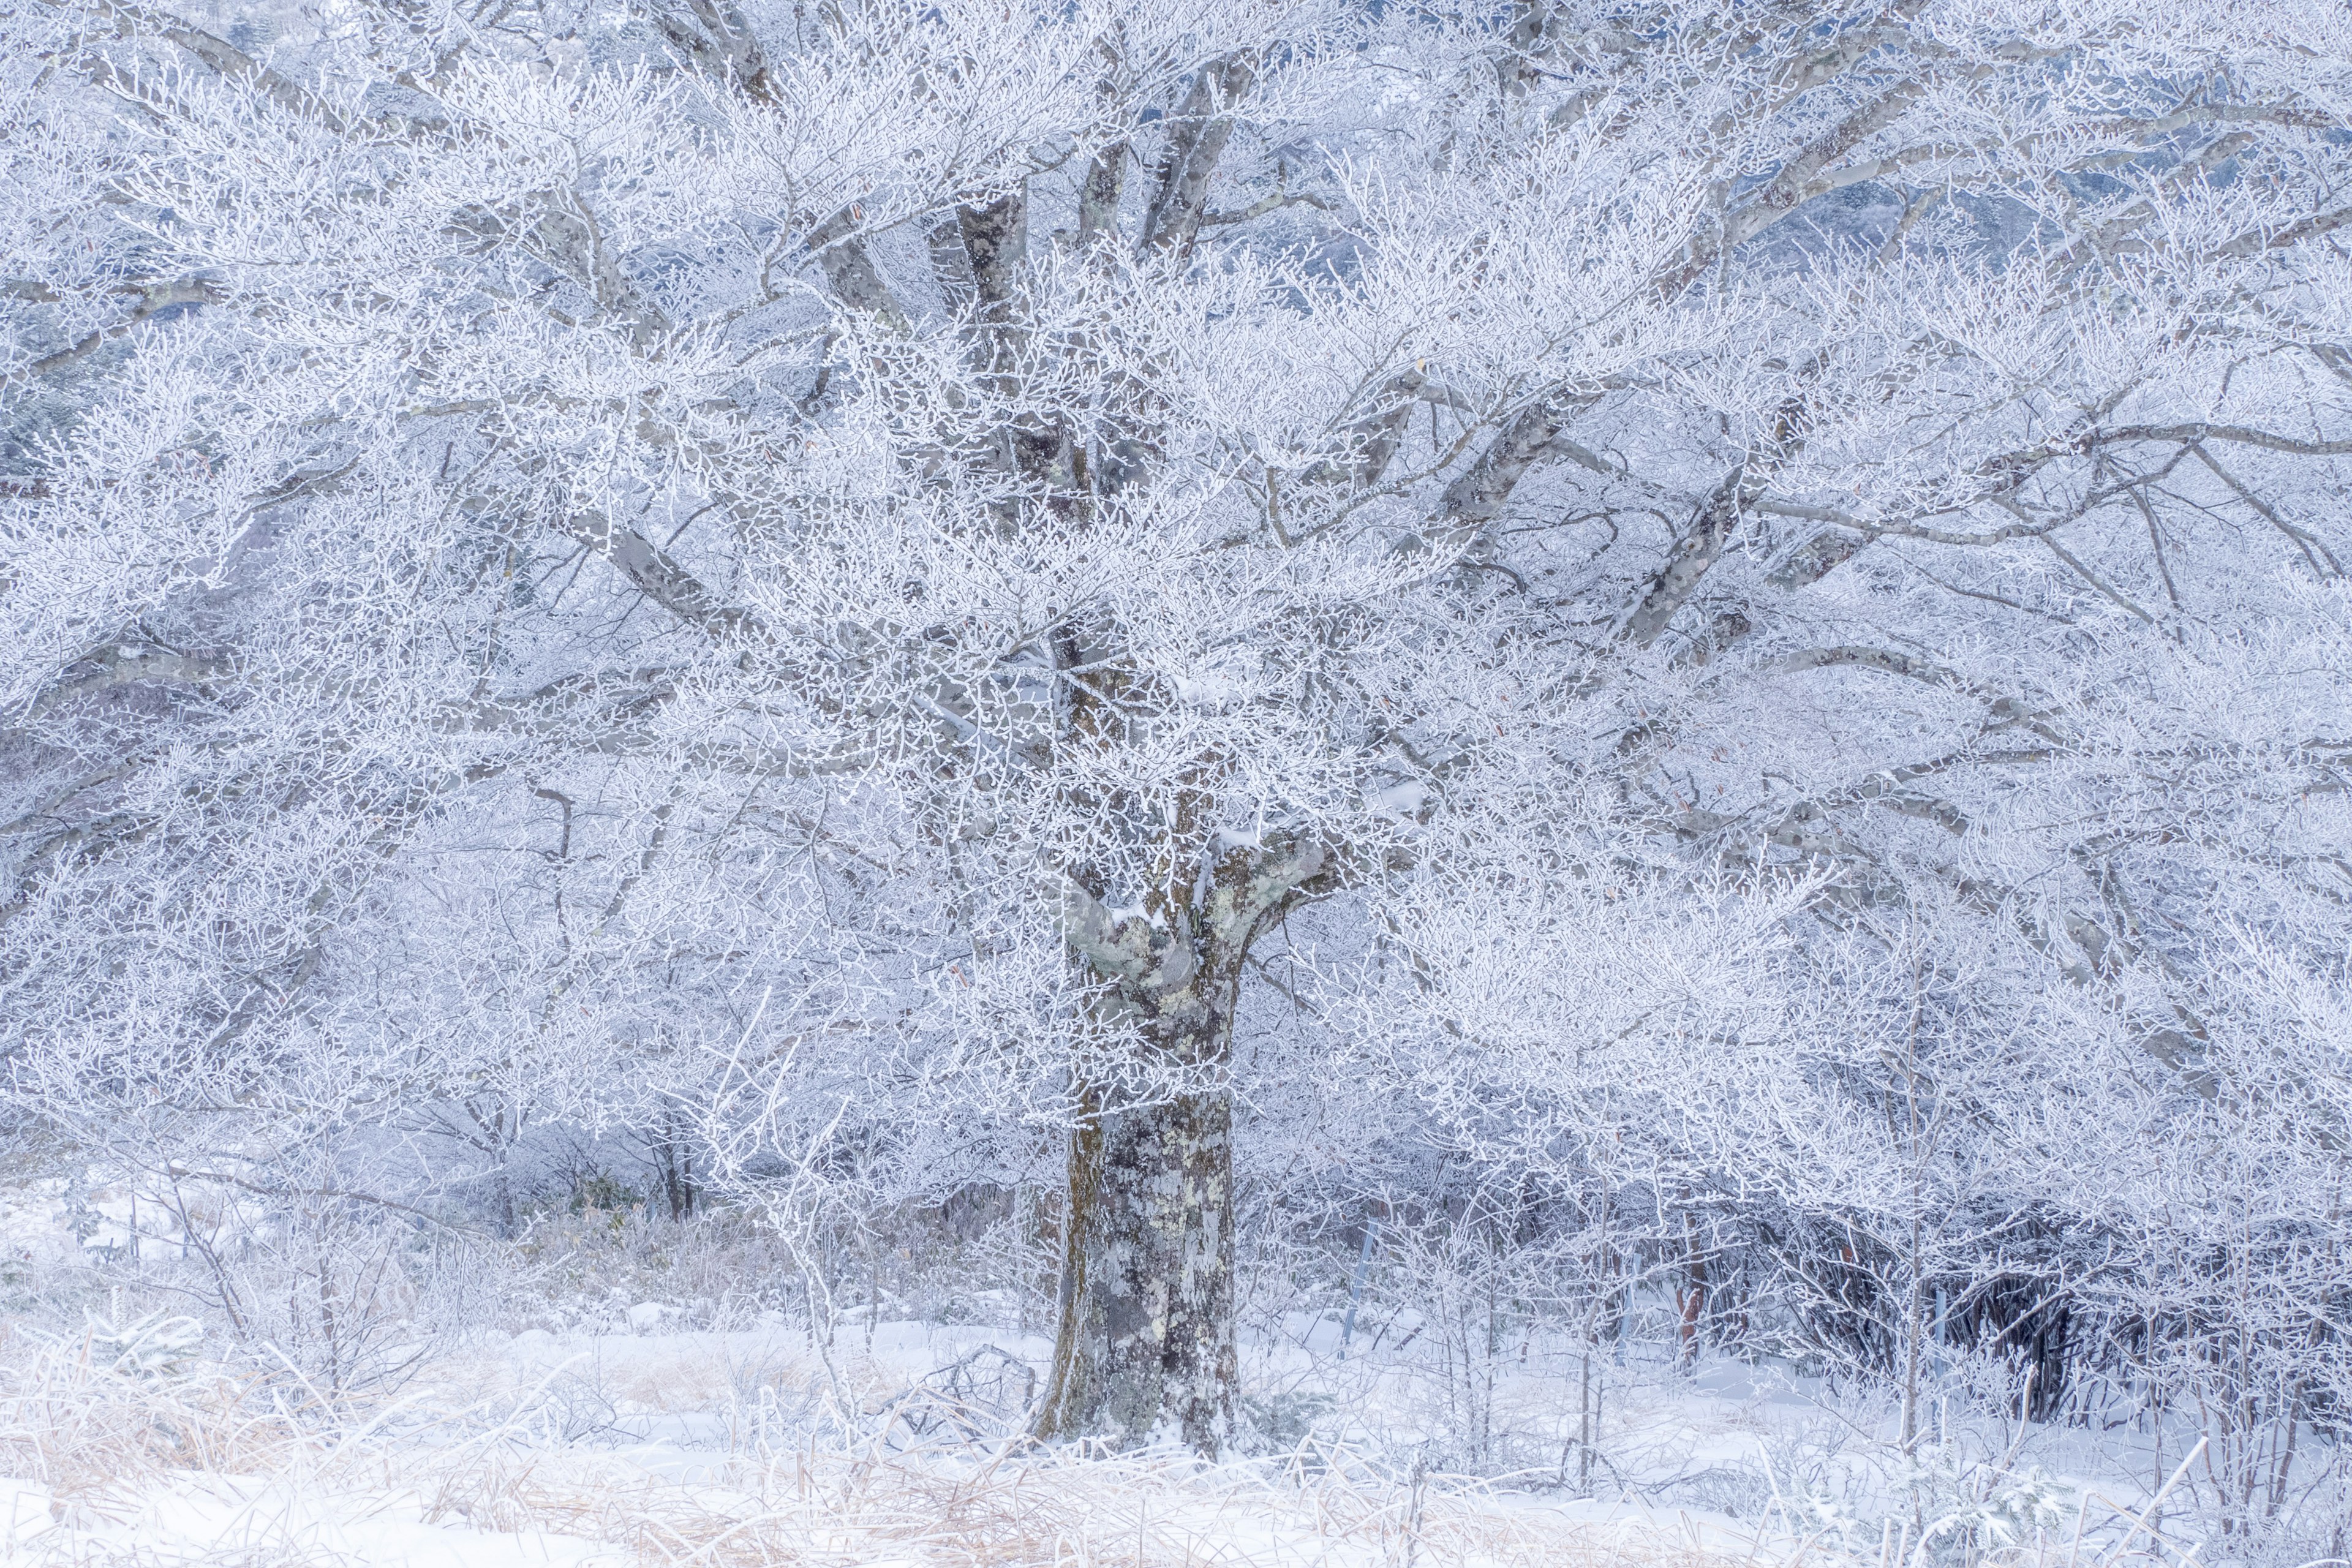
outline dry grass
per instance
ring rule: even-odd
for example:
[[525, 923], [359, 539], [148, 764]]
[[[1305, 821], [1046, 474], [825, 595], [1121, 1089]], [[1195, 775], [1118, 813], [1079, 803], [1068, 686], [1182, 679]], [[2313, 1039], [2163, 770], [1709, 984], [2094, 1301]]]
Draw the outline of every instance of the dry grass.
[[301, 1440], [281, 1410], [254, 1399], [250, 1384], [218, 1375], [152, 1381], [116, 1373], [89, 1341], [47, 1342], [19, 1333], [0, 1339], [0, 1475], [41, 1482], [68, 1503], [99, 1497], [128, 1478], [173, 1469], [236, 1473], [276, 1465]]
[[1495, 1568], [1698, 1568], [1732, 1560], [1663, 1532], [1633, 1534], [1573, 1521], [1439, 1477], [1414, 1488], [1329, 1472], [1312, 1478], [1242, 1467], [1206, 1470], [1178, 1458], [1001, 1458], [973, 1466], [960, 1456], [914, 1454], [867, 1458], [813, 1453], [738, 1463], [716, 1484], [662, 1482], [576, 1456], [520, 1460], [442, 1491], [434, 1510], [507, 1528], [531, 1527], [623, 1546], [635, 1563], [844, 1568], [878, 1563], [986, 1568], [1137, 1564], [1139, 1568], [1274, 1568], [1275, 1564], [1491, 1565]]
[[[740, 1453], [713, 1461], [704, 1480], [667, 1479], [625, 1455], [551, 1446], [524, 1420], [395, 1402], [328, 1419], [279, 1389], [206, 1374], [163, 1380], [119, 1373], [88, 1344], [20, 1337], [0, 1344], [0, 1473], [47, 1488], [57, 1524], [0, 1552], [22, 1563], [169, 1562], [279, 1565], [346, 1563], [377, 1519], [443, 1529], [453, 1544], [536, 1533], [549, 1543], [599, 1543], [598, 1563], [852, 1568], [887, 1563], [915, 1568], [1079, 1568], [1124, 1563], [1144, 1568], [1293, 1568], [1297, 1565], [1694, 1568], [1727, 1560], [1665, 1532], [1630, 1536], [1447, 1478], [1386, 1479], [1362, 1463], [1202, 1468], [1178, 1457], [1092, 1457], [957, 1448]], [[144, 1539], [165, 1496], [236, 1521], [233, 1541]]]
[[[299, 1389], [209, 1374], [156, 1377], [118, 1372], [93, 1343], [0, 1339], [0, 1475], [40, 1485], [56, 1522], [10, 1545], [0, 1520], [0, 1561], [34, 1564], [173, 1563], [260, 1568], [408, 1561], [384, 1552], [383, 1542], [430, 1541], [434, 1562], [499, 1563], [543, 1561], [719, 1568], [1722, 1568], [1769, 1561], [1778, 1568], [1907, 1568], [1901, 1541], [1857, 1560], [1788, 1537], [1743, 1542], [1659, 1521], [1597, 1523], [1461, 1477], [1399, 1477], [1351, 1456], [1204, 1468], [1179, 1456], [1095, 1456], [966, 1445], [893, 1449], [903, 1427], [855, 1447], [749, 1448], [702, 1458], [697, 1479], [681, 1479], [626, 1453], [563, 1445], [509, 1387], [493, 1406], [427, 1405], [425, 1395], [327, 1415]], [[1976, 1568], [2131, 1568], [2130, 1558], [2172, 1556], [2140, 1534], [2098, 1552], [2048, 1543], [1978, 1559]], [[711, 1366], [663, 1354], [625, 1369], [630, 1394], [671, 1408], [722, 1391]], [[212, 1535], [173, 1526], [174, 1513], [213, 1521]]]
[[1178, 1458], [1008, 1459], [968, 1468], [921, 1455], [861, 1462], [836, 1456], [793, 1456], [740, 1471], [731, 1489], [648, 1489], [616, 1501], [598, 1531], [606, 1540], [628, 1539], [644, 1561], [752, 1564], [845, 1564], [875, 1561], [1022, 1568], [1033, 1564], [1138, 1564], [1144, 1568], [1289, 1563], [1538, 1565], [1701, 1563], [1709, 1555], [1660, 1535], [1635, 1540], [1535, 1507], [1519, 1507], [1441, 1477], [1414, 1488], [1334, 1471], [1309, 1478], [1241, 1467], [1205, 1470]]
[[[1814, 1542], [1726, 1540], [1655, 1521], [1600, 1523], [1459, 1477], [1401, 1477], [1340, 1452], [1278, 1465], [1200, 1466], [1177, 1455], [1086, 1455], [968, 1445], [891, 1449], [907, 1433], [888, 1428], [860, 1446], [751, 1447], [703, 1458], [697, 1479], [677, 1479], [629, 1454], [565, 1444], [514, 1387], [470, 1409], [414, 1398], [328, 1415], [295, 1384], [264, 1384], [210, 1373], [153, 1378], [117, 1372], [89, 1343], [18, 1336], [0, 1342], [0, 1476], [39, 1483], [54, 1501], [54, 1526], [0, 1552], [11, 1563], [208, 1563], [215, 1568], [293, 1568], [390, 1559], [366, 1548], [372, 1535], [428, 1531], [438, 1561], [503, 1565], [592, 1552], [599, 1565], [706, 1565], [709, 1568], [1727, 1568], [1733, 1563], [1866, 1567]], [[661, 1409], [725, 1394], [716, 1361], [661, 1353], [615, 1370], [618, 1387]], [[2103, 1552], [2039, 1547], [1979, 1559], [1977, 1568], [2122, 1568], [2148, 1548], [2145, 1539]], [[215, 1540], [168, 1534], [173, 1507], [234, 1523]], [[1901, 1568], [1904, 1547], [1894, 1542], [1871, 1568]], [[451, 1366], [479, 1388], [490, 1366]]]

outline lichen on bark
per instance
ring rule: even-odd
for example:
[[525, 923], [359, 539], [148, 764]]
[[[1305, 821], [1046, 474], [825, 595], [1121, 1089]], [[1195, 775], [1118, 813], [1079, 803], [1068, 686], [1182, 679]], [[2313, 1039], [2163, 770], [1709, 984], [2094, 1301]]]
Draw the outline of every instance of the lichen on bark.
[[1198, 911], [1186, 900], [1160, 910], [1160, 918], [1117, 917], [1074, 880], [1064, 890], [1063, 930], [1075, 953], [1102, 983], [1105, 1003], [1122, 1010], [1182, 1089], [1144, 1100], [1110, 1086], [1084, 1086], [1069, 1143], [1060, 1309], [1053, 1368], [1033, 1431], [1041, 1439], [1095, 1437], [1121, 1449], [1171, 1436], [1213, 1458], [1233, 1438], [1236, 1395], [1232, 1091], [1227, 1075], [1241, 971], [1252, 942], [1275, 914], [1316, 889], [1329, 865], [1322, 847], [1311, 842], [1276, 849], [1232, 850], [1211, 868]]

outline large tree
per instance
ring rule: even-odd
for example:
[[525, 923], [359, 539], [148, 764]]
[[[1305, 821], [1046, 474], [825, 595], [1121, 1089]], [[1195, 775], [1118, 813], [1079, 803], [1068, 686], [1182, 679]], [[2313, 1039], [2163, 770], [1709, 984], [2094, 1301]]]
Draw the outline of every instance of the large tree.
[[[2159, 928], [2201, 899], [2273, 898], [2325, 930], [2345, 890], [2325, 843], [2345, 742], [2324, 721], [2341, 630], [2347, 291], [2337, 255], [2347, 83], [2341, 20], [2277, 10], [1677, 5], [866, 4], [657, 6], [625, 23], [554, 5], [383, 5], [270, 36], [107, 0], [44, 0], [10, 15], [6, 564], [10, 1043], [60, 1108], [177, 1170], [205, 1149], [243, 1161], [287, 1126], [425, 1118], [492, 1158], [597, 1058], [763, 1030], [779, 1073], [832, 1050], [908, 1057], [1067, 1126], [1061, 1331], [1039, 1431], [1221, 1446], [1234, 1419], [1233, 1033], [1255, 942], [1303, 900], [1440, 902], [1625, 872], [1785, 895], [1832, 925], [1922, 892], [2053, 953], [2192, 1087], [2206, 1035]], [[2019, 811], [2051, 777], [2087, 816]]]

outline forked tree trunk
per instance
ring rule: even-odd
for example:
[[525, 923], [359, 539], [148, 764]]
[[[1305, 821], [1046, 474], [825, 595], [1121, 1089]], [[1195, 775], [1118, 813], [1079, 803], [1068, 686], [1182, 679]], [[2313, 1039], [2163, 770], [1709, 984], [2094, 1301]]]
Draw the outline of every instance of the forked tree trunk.
[[1321, 847], [1310, 843], [1284, 852], [1235, 852], [1216, 867], [1202, 901], [1164, 910], [1162, 920], [1116, 919], [1092, 896], [1073, 885], [1062, 920], [1074, 952], [1108, 984], [1106, 1000], [1126, 1013], [1151, 1048], [1193, 1087], [1162, 1099], [1120, 1101], [1110, 1089], [1091, 1091], [1070, 1141], [1059, 1317], [1054, 1362], [1033, 1431], [1041, 1439], [1096, 1437], [1121, 1449], [1171, 1436], [1208, 1458], [1219, 1454], [1233, 1434], [1236, 1392], [1232, 1094], [1225, 1081], [1241, 969], [1251, 942], [1268, 918], [1328, 878]]

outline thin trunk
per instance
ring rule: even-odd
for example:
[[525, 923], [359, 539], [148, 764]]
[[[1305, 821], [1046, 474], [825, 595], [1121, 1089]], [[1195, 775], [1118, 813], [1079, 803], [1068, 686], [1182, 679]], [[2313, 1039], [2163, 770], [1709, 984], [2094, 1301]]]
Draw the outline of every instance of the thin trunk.
[[1695, 1372], [1698, 1355], [1700, 1329], [1706, 1289], [1706, 1265], [1697, 1242], [1693, 1217], [1685, 1211], [1685, 1284], [1678, 1289], [1680, 1310], [1678, 1360], [1680, 1370], [1686, 1374]]
[[682, 1115], [673, 1108], [664, 1112], [662, 1133], [654, 1152], [657, 1178], [671, 1220], [682, 1221], [691, 1215], [696, 1201], [691, 1148]]
[[1341, 1342], [1337, 1358], [1343, 1361], [1350, 1342], [1378, 1235], [1379, 1220], [1377, 1215], [1368, 1215], [1359, 1258], [1351, 1284], [1349, 1299], [1342, 1324]]
[[1925, 1352], [1925, 1290], [1922, 1256], [1923, 1221], [1915, 1211], [1910, 1236], [1909, 1272], [1905, 1306], [1904, 1388], [1901, 1418], [1901, 1447], [1906, 1455], [1912, 1450], [1918, 1434], [1922, 1362]]
[[1593, 1351], [1596, 1338], [1591, 1315], [1589, 1311], [1580, 1375], [1580, 1415], [1578, 1439], [1578, 1484], [1580, 1495], [1590, 1495], [1591, 1461], [1594, 1418], [1593, 1399]]

